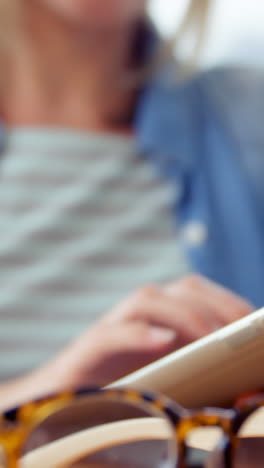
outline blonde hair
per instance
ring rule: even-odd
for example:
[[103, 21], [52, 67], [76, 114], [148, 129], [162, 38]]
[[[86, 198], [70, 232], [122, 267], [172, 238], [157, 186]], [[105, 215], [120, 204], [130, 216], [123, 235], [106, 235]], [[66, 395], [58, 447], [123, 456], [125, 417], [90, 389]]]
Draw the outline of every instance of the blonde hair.
[[193, 37], [192, 45], [190, 54], [185, 58], [182, 64], [185, 73], [192, 73], [197, 66], [200, 53], [204, 44], [207, 31], [207, 27], [209, 16], [211, 0], [190, 0], [189, 6], [184, 16], [182, 21], [173, 38], [170, 39], [168, 45], [170, 54], [173, 49], [177, 57], [177, 51], [183, 39], [187, 36], [191, 34]]

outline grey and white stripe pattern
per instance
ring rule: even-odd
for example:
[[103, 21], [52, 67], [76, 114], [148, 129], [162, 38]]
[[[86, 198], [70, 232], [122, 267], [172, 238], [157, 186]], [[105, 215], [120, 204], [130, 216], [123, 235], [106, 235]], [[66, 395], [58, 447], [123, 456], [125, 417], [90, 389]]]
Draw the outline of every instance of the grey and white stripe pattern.
[[129, 137], [94, 135], [45, 129], [18, 129], [9, 133], [1, 160], [0, 183], [0, 379], [15, 375], [30, 369], [44, 361], [126, 295], [135, 289], [149, 282], [162, 282], [173, 279], [186, 272], [188, 265], [175, 238], [175, 230], [169, 213], [176, 193], [171, 188], [161, 182], [150, 163], [138, 157], [134, 140]]

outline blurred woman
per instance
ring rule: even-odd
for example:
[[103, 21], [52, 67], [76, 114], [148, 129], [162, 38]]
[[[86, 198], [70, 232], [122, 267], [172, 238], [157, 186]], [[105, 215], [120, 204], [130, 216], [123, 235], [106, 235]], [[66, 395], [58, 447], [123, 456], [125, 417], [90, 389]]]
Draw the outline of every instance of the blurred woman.
[[[214, 72], [182, 82], [176, 78], [182, 75], [182, 66], [174, 64], [172, 57], [147, 18], [147, 1], [141, 0], [0, 0], [1, 35], [0, 46], [1, 75], [0, 79], [1, 145], [0, 221], [1, 225], [0, 261], [1, 291], [0, 365], [2, 379], [32, 372], [14, 385], [26, 394], [80, 384], [96, 380], [102, 384], [208, 333], [249, 312], [252, 306], [234, 294], [200, 277], [190, 277], [174, 282], [190, 270], [201, 272], [258, 304], [263, 296], [258, 275], [262, 262], [256, 213], [251, 208], [253, 191], [239, 157], [242, 152], [246, 162], [247, 143], [261, 143], [257, 129], [252, 123], [246, 126], [243, 120], [248, 103], [245, 93], [248, 84], [233, 72]], [[208, 1], [193, 0], [181, 31], [189, 24], [196, 29], [199, 45], [204, 31]], [[45, 366], [32, 373], [33, 368], [43, 363], [88, 325], [100, 317], [100, 321]], [[11, 381], [4, 389], [11, 396], [14, 386]], [[119, 306], [112, 306], [127, 297]]]

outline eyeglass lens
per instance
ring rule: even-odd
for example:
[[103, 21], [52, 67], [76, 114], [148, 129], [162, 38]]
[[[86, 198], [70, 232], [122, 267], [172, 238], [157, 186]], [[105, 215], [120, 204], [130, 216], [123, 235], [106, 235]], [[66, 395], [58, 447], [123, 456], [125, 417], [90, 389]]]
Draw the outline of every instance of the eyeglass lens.
[[95, 396], [89, 396], [78, 399], [68, 407], [61, 410], [50, 416], [35, 429], [29, 438], [24, 448], [22, 457], [19, 466], [23, 468], [80, 468], [176, 468], [176, 444], [174, 431], [169, 421], [161, 412], [152, 410], [139, 404], [131, 404], [117, 400], [110, 400]]
[[[231, 459], [232, 457], [231, 464], [232, 468], [264, 468], [264, 408], [262, 407], [255, 411], [249, 416], [241, 427], [238, 435], [237, 442], [232, 452]], [[223, 452], [223, 440], [218, 443], [217, 447], [210, 455], [206, 468], [226, 468]]]

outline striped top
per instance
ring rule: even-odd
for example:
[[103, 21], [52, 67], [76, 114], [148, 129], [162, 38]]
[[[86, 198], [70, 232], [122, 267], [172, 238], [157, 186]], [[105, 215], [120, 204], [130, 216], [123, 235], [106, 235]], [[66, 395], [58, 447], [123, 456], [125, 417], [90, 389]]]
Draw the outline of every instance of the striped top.
[[163, 282], [174, 279], [188, 270], [187, 263], [175, 238], [175, 230], [170, 211], [176, 195], [175, 190], [160, 180], [149, 162], [138, 156], [135, 142], [132, 137], [90, 134], [47, 129], [15, 129], [8, 134], [1, 160], [0, 181], [0, 281], [1, 286], [0, 303], [0, 379], [17, 375], [43, 362], [134, 289], [151, 282]]

